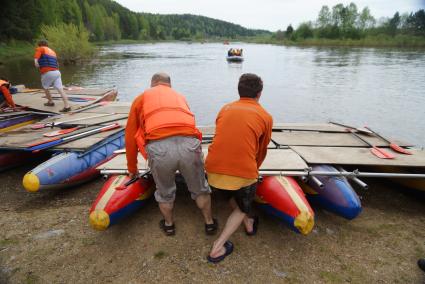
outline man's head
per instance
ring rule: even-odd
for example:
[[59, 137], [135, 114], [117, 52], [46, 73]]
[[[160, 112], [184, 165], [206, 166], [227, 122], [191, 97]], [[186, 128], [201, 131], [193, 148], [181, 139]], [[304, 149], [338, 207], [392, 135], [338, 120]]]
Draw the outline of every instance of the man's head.
[[39, 40], [38, 43], [39, 48], [41, 46], [46, 46], [47, 48], [48, 44], [47, 40], [41, 39], [43, 40]]
[[159, 84], [165, 84], [171, 86], [171, 80], [169, 75], [163, 72], [158, 72], [153, 75], [151, 81], [151, 87], [154, 87], [158, 85]]
[[250, 73], [245, 73], [240, 77], [238, 87], [238, 91], [241, 98], [258, 98], [262, 95], [261, 94], [263, 88], [263, 84], [262, 79], [258, 76], [254, 74]]

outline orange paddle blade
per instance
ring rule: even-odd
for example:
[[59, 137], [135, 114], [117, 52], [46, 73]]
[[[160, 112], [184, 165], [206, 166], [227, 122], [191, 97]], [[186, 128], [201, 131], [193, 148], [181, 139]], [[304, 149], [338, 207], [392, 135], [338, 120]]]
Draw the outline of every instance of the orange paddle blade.
[[43, 134], [43, 136], [48, 137], [52, 137], [61, 135], [69, 133], [74, 131], [78, 129], [78, 127], [74, 127], [74, 128], [63, 129]]
[[375, 146], [374, 147], [370, 149], [372, 153], [379, 158], [384, 159], [394, 159], [395, 157], [394, 155], [379, 148]]
[[390, 148], [397, 152], [402, 153], [408, 155], [412, 155], [413, 153], [409, 151], [394, 143], [390, 143]]

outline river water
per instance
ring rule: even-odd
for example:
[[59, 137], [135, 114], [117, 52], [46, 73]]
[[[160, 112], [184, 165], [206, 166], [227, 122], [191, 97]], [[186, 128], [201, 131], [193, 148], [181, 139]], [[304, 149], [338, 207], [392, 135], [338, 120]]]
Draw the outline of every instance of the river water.
[[[62, 77], [64, 84], [75, 84], [87, 87], [118, 87], [120, 101], [130, 101], [149, 86], [150, 78], [155, 72], [164, 71], [170, 74], [173, 87], [186, 97], [199, 125], [213, 124], [217, 113], [223, 104], [238, 99], [237, 84], [240, 75], [247, 72], [259, 74], [264, 82], [264, 90], [260, 102], [272, 115], [275, 122], [320, 122], [335, 121], [357, 126], [367, 125], [383, 135], [405, 140], [420, 146], [425, 146], [425, 51], [365, 48], [293, 47], [240, 43], [229, 45], [214, 43], [159, 43], [153, 44], [110, 45], [101, 48], [100, 58], [81, 66], [61, 66]], [[36, 88], [40, 88], [39, 75], [29, 60], [17, 59], [0, 66], [0, 75], [6, 76], [14, 83]], [[244, 48], [244, 63], [227, 63], [225, 57], [230, 47]]]

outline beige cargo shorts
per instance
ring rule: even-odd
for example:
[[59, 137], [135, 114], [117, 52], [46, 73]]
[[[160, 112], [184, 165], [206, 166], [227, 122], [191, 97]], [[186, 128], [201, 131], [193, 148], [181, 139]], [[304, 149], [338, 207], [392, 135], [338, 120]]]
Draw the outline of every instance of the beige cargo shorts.
[[145, 148], [147, 153], [149, 166], [156, 185], [155, 197], [156, 201], [161, 203], [168, 202], [174, 202], [175, 198], [176, 188], [175, 177], [176, 171], [179, 171], [183, 177], [191, 194], [192, 199], [196, 199], [200, 194], [210, 194], [211, 190], [206, 179], [204, 169], [203, 155], [200, 140], [194, 137], [180, 136], [173, 136], [158, 140], [150, 141]]

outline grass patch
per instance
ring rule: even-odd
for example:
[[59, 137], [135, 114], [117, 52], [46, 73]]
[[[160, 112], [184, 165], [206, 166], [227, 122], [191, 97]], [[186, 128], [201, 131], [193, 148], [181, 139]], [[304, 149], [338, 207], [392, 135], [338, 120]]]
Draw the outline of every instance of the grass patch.
[[23, 57], [32, 58], [33, 55], [35, 51], [35, 47], [31, 44], [27, 42], [19, 41], [15, 41], [13, 40], [6, 43], [0, 43], [0, 62], [2, 61], [6, 61], [6, 60], [18, 57]]
[[26, 275], [24, 283], [29, 284], [35, 284], [40, 282], [40, 280], [38, 276], [34, 274], [32, 273], [34, 272], [28, 272]]
[[4, 240], [0, 240], [0, 246], [14, 245], [19, 243], [19, 241], [14, 239], [2, 239]]
[[340, 283], [344, 282], [344, 280], [339, 274], [332, 272], [325, 271], [321, 271], [320, 274], [320, 276], [321, 278], [329, 283]]
[[161, 259], [167, 256], [168, 254], [164, 251], [159, 251], [155, 253], [154, 256], [155, 259]]

